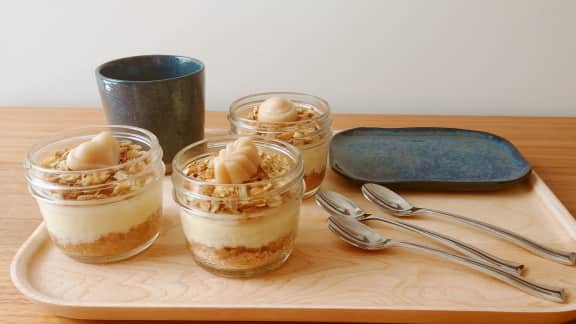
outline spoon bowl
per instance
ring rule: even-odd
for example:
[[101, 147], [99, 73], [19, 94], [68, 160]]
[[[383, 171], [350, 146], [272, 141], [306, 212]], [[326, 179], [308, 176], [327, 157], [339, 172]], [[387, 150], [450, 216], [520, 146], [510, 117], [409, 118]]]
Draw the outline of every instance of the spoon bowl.
[[358, 205], [346, 197], [340, 194], [333, 191], [319, 190], [316, 196], [316, 201], [318, 205], [326, 210], [332, 214], [338, 214], [344, 216], [350, 216], [356, 218], [360, 218], [366, 214]]
[[388, 240], [384, 238], [378, 233], [374, 231], [369, 227], [352, 218], [337, 215], [335, 216], [331, 216], [328, 221], [329, 228], [342, 239], [348, 242], [354, 242], [354, 245], [363, 249], [374, 249], [378, 248], [377, 246], [385, 245]]
[[374, 184], [373, 183], [369, 183], [362, 186], [362, 195], [370, 201], [398, 216], [409, 216], [415, 211], [415, 207], [410, 204], [407, 200], [393, 191], [383, 186]]

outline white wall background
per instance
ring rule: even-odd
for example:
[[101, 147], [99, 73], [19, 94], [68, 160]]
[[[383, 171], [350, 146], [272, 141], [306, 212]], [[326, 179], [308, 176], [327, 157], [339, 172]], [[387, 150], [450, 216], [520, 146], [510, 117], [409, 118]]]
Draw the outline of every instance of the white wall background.
[[84, 1], [68, 0], [34, 1], [0, 1], [0, 106], [73, 106], [94, 107], [100, 105], [93, 72], [97, 65], [113, 58], [152, 53], [182, 54], [199, 58], [207, 65], [207, 102], [210, 109], [225, 110], [233, 99], [254, 92], [273, 90], [292, 90], [312, 93], [325, 97], [337, 112], [463, 114], [576, 115], [576, 0], [435, 0], [360, 1], [288, 0], [281, 1], [249, 0], [226, 1], [222, 0], [171, 1], [103, 0]]

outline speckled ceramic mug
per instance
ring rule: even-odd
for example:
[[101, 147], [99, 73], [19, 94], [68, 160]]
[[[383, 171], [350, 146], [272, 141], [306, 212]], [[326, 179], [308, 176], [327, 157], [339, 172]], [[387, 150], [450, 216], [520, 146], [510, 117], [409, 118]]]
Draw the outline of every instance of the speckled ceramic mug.
[[96, 70], [96, 76], [102, 102], [109, 123], [137, 126], [153, 132], [158, 138], [164, 153], [164, 161], [167, 166], [167, 174], [171, 169], [170, 164], [175, 154], [182, 148], [204, 138], [204, 113], [205, 109], [204, 92], [204, 65], [201, 61], [189, 57], [169, 55], [144, 55], [117, 59], [100, 65]]

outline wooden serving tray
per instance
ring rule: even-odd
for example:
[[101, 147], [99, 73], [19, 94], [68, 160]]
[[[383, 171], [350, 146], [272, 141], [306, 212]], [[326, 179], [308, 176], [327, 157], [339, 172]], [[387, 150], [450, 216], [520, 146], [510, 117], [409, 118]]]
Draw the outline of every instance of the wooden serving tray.
[[[294, 253], [285, 265], [273, 273], [250, 279], [229, 279], [217, 277], [204, 271], [194, 263], [186, 247], [175, 204], [172, 200], [170, 180], [165, 178], [165, 207], [160, 238], [150, 249], [131, 259], [114, 264], [94, 265], [78, 263], [61, 254], [50, 241], [44, 226], [40, 225], [15, 256], [11, 268], [12, 281], [21, 292], [48, 312], [67, 317], [93, 319], [224, 320], [262, 320], [352, 322], [428, 322], [472, 320], [476, 322], [563, 322], [576, 317], [576, 269], [539, 258], [514, 245], [464, 226], [426, 217], [419, 217], [408, 221], [444, 232], [505, 258], [522, 262], [528, 267], [526, 275], [533, 280], [567, 288], [569, 298], [567, 304], [559, 304], [535, 298], [501, 282], [469, 269], [415, 252], [394, 249], [378, 252], [362, 251], [345, 244], [326, 228], [327, 214], [315, 205], [313, 198], [305, 201], [301, 214], [300, 228]], [[408, 199], [416, 205], [456, 212], [508, 228], [556, 248], [576, 250], [576, 223], [574, 219], [537, 175], [533, 174], [528, 181], [503, 191], [484, 193], [406, 193]], [[379, 211], [361, 197], [358, 187], [329, 171], [324, 187], [348, 195], [369, 211]], [[377, 223], [370, 223], [390, 237], [405, 239], [442, 247], [413, 234]]]

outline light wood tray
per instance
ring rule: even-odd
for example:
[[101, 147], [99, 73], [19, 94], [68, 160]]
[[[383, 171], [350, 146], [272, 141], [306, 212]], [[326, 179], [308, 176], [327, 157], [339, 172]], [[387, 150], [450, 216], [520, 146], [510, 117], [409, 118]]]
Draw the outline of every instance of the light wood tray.
[[[326, 227], [326, 214], [309, 198], [303, 205], [299, 232], [294, 253], [283, 267], [272, 273], [252, 279], [229, 279], [217, 277], [202, 270], [195, 264], [186, 248], [175, 205], [172, 200], [170, 180], [165, 178], [165, 206], [160, 239], [148, 250], [132, 259], [113, 264], [91, 265], [78, 263], [61, 254], [50, 241], [44, 226], [40, 226], [22, 246], [13, 260], [11, 271], [13, 283], [25, 296], [42, 306], [48, 312], [67, 317], [97, 319], [281, 320], [289, 321], [372, 322], [427, 322], [472, 320], [476, 322], [562, 322], [576, 317], [576, 269], [539, 258], [511, 244], [466, 227], [436, 219], [420, 217], [408, 221], [447, 233], [505, 258], [525, 263], [528, 268], [526, 275], [533, 280], [567, 288], [569, 299], [566, 304], [558, 304], [536, 298], [472, 270], [415, 252], [393, 249], [380, 252], [367, 252], [348, 246], [332, 234]], [[504, 191], [488, 193], [407, 193], [408, 199], [416, 205], [451, 211], [503, 226], [556, 248], [576, 250], [576, 224], [573, 218], [537, 175], [533, 174], [528, 182]], [[358, 188], [329, 171], [324, 187], [347, 194], [369, 211], [379, 211], [361, 197]], [[413, 234], [377, 223], [370, 223], [389, 236], [439, 246]]]

